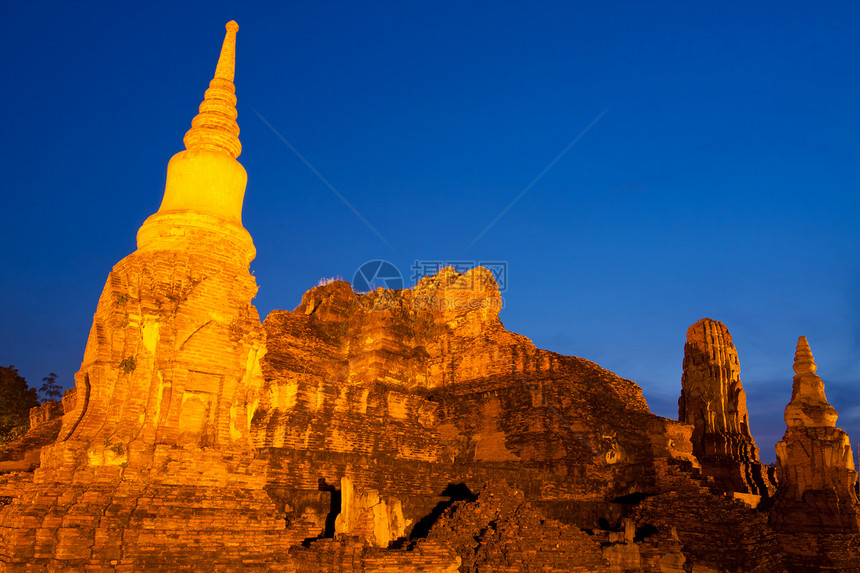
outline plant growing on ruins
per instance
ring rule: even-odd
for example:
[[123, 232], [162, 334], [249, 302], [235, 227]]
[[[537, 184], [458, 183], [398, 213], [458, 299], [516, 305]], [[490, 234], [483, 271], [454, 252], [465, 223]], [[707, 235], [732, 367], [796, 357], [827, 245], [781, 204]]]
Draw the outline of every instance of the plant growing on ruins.
[[123, 372], [127, 374], [135, 370], [136, 366], [136, 362], [133, 356], [124, 359], [120, 362], [119, 367], [123, 369]]
[[43, 385], [38, 389], [38, 393], [42, 396], [42, 401], [45, 402], [51, 400], [58, 400], [62, 398], [62, 387], [57, 382], [58, 375], [52, 372], [42, 379]]

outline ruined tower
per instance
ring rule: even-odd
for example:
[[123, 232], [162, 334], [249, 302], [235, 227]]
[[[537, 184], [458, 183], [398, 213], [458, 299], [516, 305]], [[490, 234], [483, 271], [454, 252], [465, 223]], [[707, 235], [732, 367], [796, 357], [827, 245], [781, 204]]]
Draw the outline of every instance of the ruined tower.
[[750, 433], [745, 393], [741, 382], [738, 356], [729, 331], [723, 323], [704, 317], [688, 329], [683, 363], [682, 392], [679, 401], [679, 420], [694, 426], [692, 437], [693, 452], [700, 462], [705, 475], [713, 476], [726, 491], [765, 495], [773, 488], [771, 481], [758, 458], [758, 450]]
[[817, 368], [809, 345], [805, 337], [799, 337], [795, 357], [792, 396], [784, 415], [787, 428], [783, 439], [776, 444], [777, 468], [779, 487], [774, 508], [774, 521], [784, 528], [814, 532], [860, 533], [860, 506], [854, 487], [857, 478], [848, 434], [836, 427], [837, 412], [827, 401], [822, 380], [816, 373]]
[[[133, 570], [189, 564], [230, 567], [268, 560], [289, 542], [282, 538], [283, 522], [265, 491], [264, 462], [256, 459], [249, 435], [250, 419], [261, 375], [259, 361], [265, 350], [265, 334], [252, 301], [258, 288], [248, 266], [256, 253], [249, 233], [242, 227], [241, 214], [247, 175], [236, 159], [240, 155], [234, 77], [237, 23], [229, 22], [215, 73], [184, 141], [186, 149], [170, 159], [162, 205], [138, 230], [138, 249], [117, 263], [110, 273], [98, 303], [75, 387], [64, 399], [64, 415], [57, 443], [44, 448], [32, 484], [4, 514], [0, 527], [0, 560], [7, 564], [39, 563], [52, 568], [84, 569], [120, 565]], [[188, 550], [171, 541], [188, 530], [197, 532], [197, 546]]]
[[185, 148], [169, 161], [163, 201], [158, 211], [144, 222], [137, 234], [138, 249], [113, 267], [99, 301], [80, 371], [76, 375], [77, 400], [74, 409], [66, 415], [59, 442], [85, 446], [89, 465], [134, 465], [152, 456], [160, 447], [203, 446], [240, 450], [248, 446], [248, 414], [245, 407], [255, 383], [255, 369], [265, 342], [257, 311], [251, 302], [258, 288], [248, 269], [255, 252], [250, 235], [242, 226], [241, 213], [247, 175], [236, 159], [241, 150], [233, 82], [237, 24], [229, 23], [215, 74], [185, 138]]

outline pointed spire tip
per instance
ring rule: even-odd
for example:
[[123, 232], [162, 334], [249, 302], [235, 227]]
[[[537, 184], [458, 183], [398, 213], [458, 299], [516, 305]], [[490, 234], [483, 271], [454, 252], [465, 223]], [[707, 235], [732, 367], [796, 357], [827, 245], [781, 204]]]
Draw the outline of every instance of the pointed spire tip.
[[238, 138], [239, 128], [236, 121], [237, 115], [234, 79], [235, 69], [237, 23], [232, 20], [226, 24], [226, 31], [214, 76], [204, 95], [204, 100], [200, 105], [198, 114], [192, 122], [192, 126], [183, 139], [187, 149], [208, 149], [227, 153], [235, 159], [241, 154], [241, 144]]
[[796, 374], [814, 373], [817, 369], [810, 346], [805, 336], [800, 336], [796, 348], [794, 370]]

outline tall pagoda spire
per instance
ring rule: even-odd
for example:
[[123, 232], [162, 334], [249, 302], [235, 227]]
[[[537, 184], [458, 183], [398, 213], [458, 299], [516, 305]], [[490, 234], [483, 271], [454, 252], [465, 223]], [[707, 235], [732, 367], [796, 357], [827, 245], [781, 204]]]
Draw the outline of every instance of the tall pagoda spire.
[[795, 373], [793, 385], [792, 398], [785, 411], [784, 417], [788, 427], [795, 426], [818, 427], [824, 426], [835, 427], [837, 416], [836, 410], [828, 403], [825, 393], [824, 384], [820, 377], [815, 373], [817, 369], [811, 349], [806, 337], [802, 336], [798, 338], [793, 369]]
[[775, 444], [778, 488], [770, 519], [777, 527], [806, 532], [860, 533], [860, 504], [855, 489], [857, 476], [853, 462], [850, 442], [847, 433], [836, 427], [837, 411], [828, 403], [824, 390], [824, 383], [816, 373], [817, 368], [807, 338], [800, 336], [796, 347], [793, 384], [791, 401], [786, 407], [784, 416], [787, 428], [782, 440]]
[[138, 249], [187, 249], [189, 241], [227, 240], [234, 243], [248, 262], [254, 258], [255, 251], [251, 237], [242, 225], [242, 210], [248, 174], [237, 159], [242, 149], [239, 137], [234, 79], [235, 71], [237, 22], [231, 21], [226, 24], [226, 31], [214, 76], [184, 138], [185, 149], [174, 155], [169, 162], [163, 199], [158, 211], [147, 219], [138, 232]]
[[198, 115], [193, 119], [191, 128], [184, 137], [185, 149], [209, 149], [227, 153], [235, 159], [241, 154], [241, 144], [238, 137], [240, 131], [237, 122], [236, 98], [234, 81], [235, 69], [236, 36], [239, 26], [234, 20], [226, 23], [226, 32], [214, 77], [210, 82], [209, 87], [205, 92], [203, 101], [200, 105]]
[[794, 365], [793, 368], [796, 374], [814, 374], [817, 369], [810, 346], [805, 336], [799, 337], [796, 349]]

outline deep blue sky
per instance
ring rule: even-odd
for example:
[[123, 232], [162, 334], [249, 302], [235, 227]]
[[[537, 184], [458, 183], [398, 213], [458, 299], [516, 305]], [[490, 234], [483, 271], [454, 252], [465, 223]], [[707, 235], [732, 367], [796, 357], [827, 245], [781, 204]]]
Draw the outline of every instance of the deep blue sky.
[[[178, 150], [214, 70], [226, 20], [238, 20], [237, 94], [244, 164], [249, 174], [243, 219], [259, 250], [252, 268], [261, 287], [256, 303], [263, 317], [274, 308], [292, 309], [321, 277], [351, 277], [363, 262], [382, 257], [400, 268], [409, 284], [413, 260], [507, 261], [509, 276], [502, 319], [509, 329], [526, 335], [542, 348], [587, 358], [641, 385], [654, 412], [676, 418], [685, 331], [703, 316], [726, 322], [738, 348], [753, 430], [767, 462], [784, 430], [782, 411], [790, 398], [794, 347], [798, 336], [808, 336], [841, 426], [860, 441], [860, 238], [858, 186], [860, 179], [860, 4], [843, 2], [813, 3], [339, 2], [284, 2], [256, 9], [223, 3], [33, 3], [7, 4], [0, 44], [4, 58], [2, 154], [3, 262], [0, 272], [0, 364], [15, 364], [33, 385], [52, 370], [68, 388], [78, 368], [99, 294], [111, 265], [135, 249], [135, 230], [160, 205], [167, 161]], [[370, 222], [393, 248], [376, 236], [254, 113], [254, 108]], [[605, 109], [602, 118], [471, 248], [470, 243]]]

